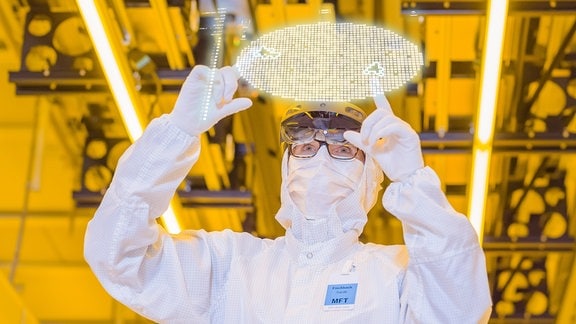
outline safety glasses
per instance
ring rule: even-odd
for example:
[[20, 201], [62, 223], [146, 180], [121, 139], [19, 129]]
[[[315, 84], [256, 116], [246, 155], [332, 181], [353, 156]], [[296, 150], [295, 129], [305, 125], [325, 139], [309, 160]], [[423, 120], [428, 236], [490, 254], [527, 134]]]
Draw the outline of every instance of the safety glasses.
[[360, 150], [356, 147], [348, 142], [335, 144], [330, 144], [325, 141], [314, 140], [308, 143], [296, 144], [290, 144], [290, 154], [295, 157], [300, 158], [311, 158], [315, 156], [320, 149], [322, 145], [326, 145], [329, 155], [333, 158], [339, 160], [351, 160], [355, 158]]

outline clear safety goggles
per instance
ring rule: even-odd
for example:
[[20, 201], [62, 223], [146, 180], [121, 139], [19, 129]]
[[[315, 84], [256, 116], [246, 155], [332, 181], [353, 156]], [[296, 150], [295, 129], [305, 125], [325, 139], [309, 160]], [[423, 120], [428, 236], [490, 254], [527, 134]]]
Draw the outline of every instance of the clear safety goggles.
[[340, 160], [350, 160], [354, 159], [358, 155], [359, 149], [351, 144], [350, 143], [338, 144], [329, 144], [323, 141], [314, 140], [313, 142], [302, 144], [290, 144], [290, 154], [295, 157], [300, 158], [310, 158], [316, 155], [322, 145], [326, 145], [329, 154], [332, 158]]
[[281, 132], [283, 141], [290, 145], [290, 154], [298, 158], [310, 158], [316, 155], [322, 145], [326, 145], [329, 154], [332, 158], [340, 160], [350, 160], [355, 158], [358, 154], [359, 149], [345, 140], [343, 134], [347, 129], [316, 129], [305, 127], [283, 127]]
[[289, 145], [291, 155], [301, 158], [310, 158], [316, 155], [321, 146], [325, 144], [331, 157], [340, 160], [349, 160], [353, 159], [357, 156], [359, 149], [346, 141], [343, 135], [345, 131], [350, 130], [359, 131], [361, 126], [361, 122], [339, 113], [323, 111], [310, 111], [292, 115], [281, 123], [281, 128], [280, 133], [282, 142]]

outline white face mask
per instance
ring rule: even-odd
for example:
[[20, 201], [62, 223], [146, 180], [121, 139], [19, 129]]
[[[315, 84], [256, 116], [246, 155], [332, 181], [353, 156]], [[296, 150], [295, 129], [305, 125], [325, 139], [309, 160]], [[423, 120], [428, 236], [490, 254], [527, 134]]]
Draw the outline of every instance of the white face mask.
[[311, 221], [325, 219], [334, 209], [337, 204], [353, 192], [358, 186], [362, 176], [364, 167], [363, 162], [356, 159], [344, 161], [337, 160], [329, 156], [325, 146], [322, 146], [315, 157], [304, 159], [290, 157], [288, 161], [288, 172], [287, 185], [290, 196], [294, 203], [300, 210], [306, 219]]
[[313, 244], [326, 241], [352, 230], [360, 235], [367, 220], [367, 214], [377, 200], [383, 175], [373, 159], [367, 157], [364, 163], [356, 159], [349, 161], [337, 161], [330, 157], [324, 146], [314, 157], [309, 159], [297, 159], [289, 155], [288, 150], [283, 153], [282, 166], [281, 205], [275, 218], [286, 230], [290, 230], [296, 239], [306, 244]]

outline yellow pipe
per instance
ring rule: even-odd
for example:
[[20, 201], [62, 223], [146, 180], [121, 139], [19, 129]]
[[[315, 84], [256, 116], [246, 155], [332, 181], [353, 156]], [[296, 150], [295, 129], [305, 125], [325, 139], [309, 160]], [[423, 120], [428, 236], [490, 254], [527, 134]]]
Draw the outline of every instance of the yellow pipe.
[[165, 0], [150, 0], [151, 6], [158, 15], [158, 18], [160, 22], [160, 26], [167, 42], [167, 56], [171, 69], [182, 69], [185, 67], [183, 58], [178, 46], [178, 43], [175, 37], [175, 31], [171, 23], [171, 19], [170, 19], [167, 5]]

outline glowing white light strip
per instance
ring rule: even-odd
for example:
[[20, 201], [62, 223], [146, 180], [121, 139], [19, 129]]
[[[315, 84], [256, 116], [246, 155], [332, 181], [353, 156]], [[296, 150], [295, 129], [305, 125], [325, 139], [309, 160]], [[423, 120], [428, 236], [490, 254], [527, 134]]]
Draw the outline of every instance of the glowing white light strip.
[[469, 210], [468, 212], [470, 221], [477, 233], [481, 243], [483, 242], [484, 220], [486, 199], [491, 155], [491, 150], [487, 149], [474, 149], [473, 156], [474, 162], [473, 160], [472, 176], [469, 201]]
[[218, 8], [215, 23], [213, 29], [212, 35], [214, 38], [214, 46], [211, 53], [211, 57], [210, 62], [208, 65], [211, 69], [209, 76], [208, 86], [204, 95], [202, 110], [202, 120], [206, 120], [209, 108], [211, 104], [214, 89], [215, 75], [215, 70], [218, 66], [218, 64], [221, 54], [223, 41], [223, 33], [226, 14], [226, 9], [222, 8]]
[[485, 44], [484, 64], [482, 68], [482, 78], [480, 102], [480, 112], [477, 124], [478, 129], [477, 132], [478, 141], [483, 144], [492, 142], [494, 125], [495, 111], [497, 100], [501, 69], [503, 41], [506, 28], [506, 23], [508, 4], [508, 0], [500, 0], [498, 1], [490, 1], [489, 5], [490, 9]]
[[[121, 58], [116, 57], [116, 52], [112, 45], [113, 43], [106, 32], [105, 19], [101, 15], [99, 10], [106, 10], [96, 6], [101, 6], [101, 2], [97, 0], [77, 0], [77, 4], [95, 48], [98, 57], [107, 81], [120, 112], [129, 136], [132, 142], [139, 138], [142, 134], [143, 128], [136, 109], [136, 94], [130, 92], [129, 87], [133, 82], [129, 75], [129, 68], [125, 68], [124, 74], [120, 68], [124, 66]], [[181, 230], [174, 212], [172, 204], [161, 218], [168, 232], [175, 234], [180, 232]]]
[[176, 234], [181, 232], [182, 230], [175, 212], [176, 208], [180, 205], [178, 204], [176, 198], [173, 198], [168, 209], [164, 213], [161, 218], [163, 224], [167, 231], [172, 234]]
[[362, 99], [400, 88], [415, 77], [420, 71], [423, 64], [423, 58], [417, 46], [389, 30], [363, 24], [320, 22], [315, 24], [299, 25], [282, 29], [263, 35], [242, 50], [235, 64], [242, 76], [256, 88], [276, 96], [297, 100], [318, 101], [348, 101], [356, 99]]
[[77, 3], [93, 43], [104, 73], [110, 88], [121, 114], [121, 116], [132, 142], [141, 136], [143, 129], [139, 118], [136, 112], [137, 111], [130, 93], [126, 85], [127, 79], [120, 69], [120, 65], [115, 57], [115, 53], [109, 40], [97, 6], [98, 1], [88, 0], [77, 0]]
[[497, 104], [502, 58], [502, 51], [508, 8], [508, 0], [489, 0], [484, 51], [482, 66], [482, 77], [474, 143], [472, 178], [468, 213], [472, 224], [478, 234], [481, 244], [483, 239], [486, 200], [489, 177], [495, 114]]

